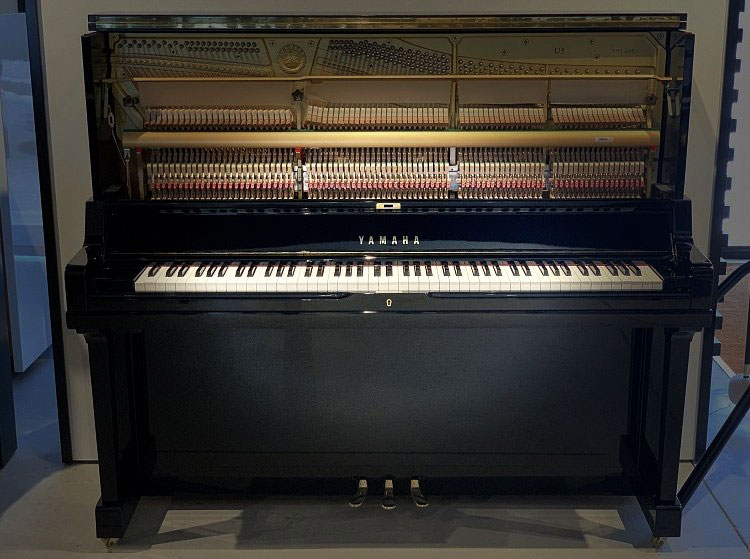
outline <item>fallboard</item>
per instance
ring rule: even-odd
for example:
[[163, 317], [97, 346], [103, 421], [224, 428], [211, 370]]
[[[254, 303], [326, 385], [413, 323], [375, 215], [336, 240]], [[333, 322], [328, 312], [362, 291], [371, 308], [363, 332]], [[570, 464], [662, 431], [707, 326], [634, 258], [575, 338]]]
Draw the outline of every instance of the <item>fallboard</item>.
[[439, 206], [417, 201], [394, 204], [371, 202], [333, 202], [315, 206], [287, 201], [272, 203], [236, 203], [203, 205], [181, 202], [146, 203], [138, 202], [90, 203], [88, 210], [87, 246], [104, 246], [104, 257], [112, 259], [168, 255], [297, 254], [303, 255], [436, 254], [550, 254], [569, 255], [604, 254], [658, 256], [672, 255], [675, 224], [675, 201], [584, 202], [573, 205], [551, 201], [525, 205], [518, 202], [443, 202]]

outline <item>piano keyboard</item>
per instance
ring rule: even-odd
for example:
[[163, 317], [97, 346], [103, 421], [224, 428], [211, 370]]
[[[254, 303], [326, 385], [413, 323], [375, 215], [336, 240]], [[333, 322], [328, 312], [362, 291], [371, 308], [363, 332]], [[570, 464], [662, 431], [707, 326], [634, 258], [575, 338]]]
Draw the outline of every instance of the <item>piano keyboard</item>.
[[154, 263], [144, 268], [135, 279], [135, 292], [196, 293], [225, 292], [263, 293], [385, 293], [482, 292], [487, 293], [596, 291], [662, 291], [662, 279], [653, 268], [642, 262], [619, 261], [545, 260], [539, 261], [501, 260], [377, 260], [323, 261], [209, 262], [176, 262]]

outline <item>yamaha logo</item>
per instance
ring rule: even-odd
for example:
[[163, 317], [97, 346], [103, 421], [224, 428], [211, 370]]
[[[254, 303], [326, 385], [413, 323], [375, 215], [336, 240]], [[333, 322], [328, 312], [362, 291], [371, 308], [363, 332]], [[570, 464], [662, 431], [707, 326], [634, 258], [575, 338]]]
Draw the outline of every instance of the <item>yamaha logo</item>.
[[359, 245], [420, 245], [420, 241], [418, 235], [410, 236], [406, 235], [402, 236], [395, 236], [382, 235], [378, 236], [359, 236]]

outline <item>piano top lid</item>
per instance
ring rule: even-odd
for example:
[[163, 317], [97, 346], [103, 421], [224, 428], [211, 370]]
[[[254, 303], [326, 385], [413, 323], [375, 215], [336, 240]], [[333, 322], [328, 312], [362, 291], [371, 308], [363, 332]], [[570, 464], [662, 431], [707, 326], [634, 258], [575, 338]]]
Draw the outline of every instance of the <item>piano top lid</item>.
[[229, 15], [89, 15], [89, 30], [115, 32], [138, 31], [162, 32], [177, 31], [206, 32], [327, 32], [384, 32], [407, 31], [420, 33], [457, 31], [462, 32], [485, 32], [511, 28], [516, 31], [574, 30], [677, 30], [686, 28], [686, 14], [640, 14], [582, 15], [523, 15], [489, 16], [480, 15], [402, 16], [267, 16]]

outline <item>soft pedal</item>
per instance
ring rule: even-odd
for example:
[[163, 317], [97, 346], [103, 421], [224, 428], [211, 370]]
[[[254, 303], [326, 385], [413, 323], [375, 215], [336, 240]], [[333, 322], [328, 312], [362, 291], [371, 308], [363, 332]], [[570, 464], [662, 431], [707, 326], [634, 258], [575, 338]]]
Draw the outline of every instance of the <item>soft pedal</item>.
[[384, 493], [381, 505], [383, 509], [388, 510], [393, 510], [396, 506], [396, 501], [395, 497], [393, 480], [390, 478], [386, 478], [384, 486]]
[[429, 506], [429, 502], [423, 494], [421, 490], [420, 483], [418, 479], [412, 479], [410, 483], [410, 493], [413, 501], [415, 505], [419, 508], [425, 508]]
[[368, 494], [368, 484], [366, 479], [359, 479], [358, 484], [357, 490], [354, 495], [349, 501], [349, 506], [355, 508], [361, 507], [364, 503]]

